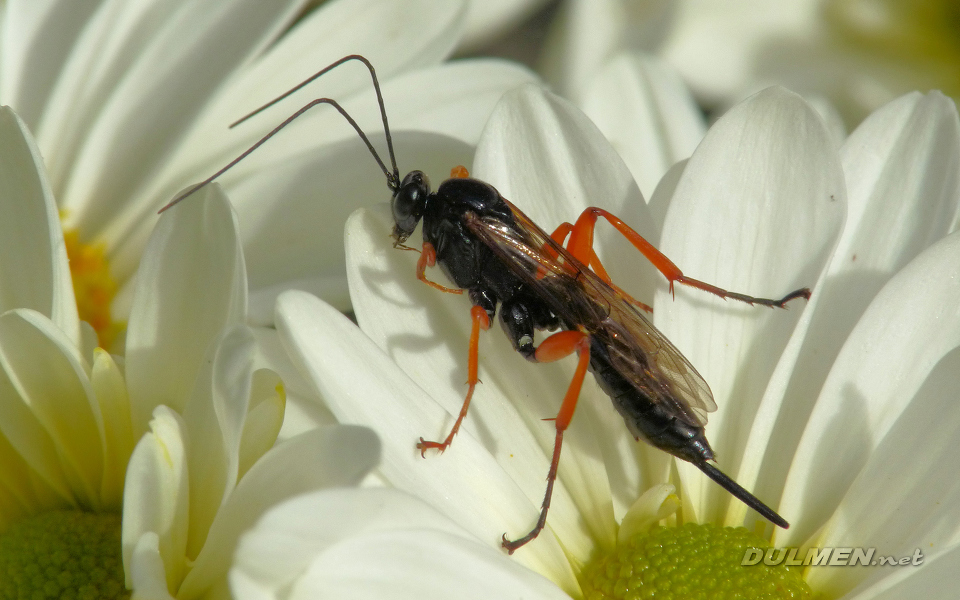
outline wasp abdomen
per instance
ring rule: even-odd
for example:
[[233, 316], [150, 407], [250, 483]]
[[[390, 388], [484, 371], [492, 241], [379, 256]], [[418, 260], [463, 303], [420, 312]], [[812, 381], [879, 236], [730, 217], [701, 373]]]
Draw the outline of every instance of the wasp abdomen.
[[603, 344], [595, 341], [591, 346], [591, 370], [601, 388], [611, 399], [617, 412], [622, 416], [627, 427], [633, 436], [684, 460], [696, 463], [714, 458], [714, 454], [705, 436], [704, 428], [692, 425], [679, 418], [675, 406], [668, 400], [655, 400], [634, 385], [620, 373], [611, 362], [607, 350]]

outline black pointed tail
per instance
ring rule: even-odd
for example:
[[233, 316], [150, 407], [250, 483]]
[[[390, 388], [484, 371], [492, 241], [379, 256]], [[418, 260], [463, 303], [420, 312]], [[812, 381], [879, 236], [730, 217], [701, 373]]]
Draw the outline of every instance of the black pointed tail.
[[724, 473], [711, 464], [705, 461], [699, 461], [693, 463], [709, 477], [735, 497], [765, 518], [774, 524], [784, 529], [789, 529], [789, 523], [778, 514]]

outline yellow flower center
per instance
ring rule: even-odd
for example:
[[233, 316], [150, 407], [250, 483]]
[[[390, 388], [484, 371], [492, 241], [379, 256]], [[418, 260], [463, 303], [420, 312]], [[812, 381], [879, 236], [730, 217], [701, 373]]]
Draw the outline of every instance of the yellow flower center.
[[0, 536], [0, 598], [67, 598], [81, 600], [104, 600], [128, 598], [130, 594], [125, 590], [121, 551], [121, 518], [115, 514], [94, 514], [71, 510], [59, 510], [47, 512], [19, 521]]
[[610, 554], [596, 557], [582, 570], [580, 579], [586, 600], [628, 599], [635, 600], [646, 598], [695, 600], [704, 599], [714, 600], [741, 598], [768, 600], [812, 598], [812, 591], [802, 579], [799, 571], [784, 565], [768, 566], [764, 561], [748, 566], [743, 565], [746, 552], [752, 548], [768, 549], [767, 541], [746, 529], [689, 523], [679, 527], [659, 527], [649, 532], [637, 534]]
[[111, 275], [103, 244], [89, 244], [81, 243], [77, 230], [66, 230], [64, 237], [80, 319], [90, 324], [97, 333], [100, 347], [108, 349], [124, 326], [123, 322], [113, 322], [111, 315], [111, 303], [117, 291], [118, 285]]

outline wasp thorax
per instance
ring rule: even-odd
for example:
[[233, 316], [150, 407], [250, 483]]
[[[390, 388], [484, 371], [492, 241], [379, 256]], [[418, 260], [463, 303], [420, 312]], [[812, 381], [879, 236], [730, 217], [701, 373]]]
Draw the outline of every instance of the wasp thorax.
[[400, 244], [407, 239], [414, 231], [424, 211], [427, 198], [430, 192], [428, 177], [421, 171], [411, 171], [404, 178], [394, 195], [391, 202], [393, 216], [395, 221], [394, 236]]

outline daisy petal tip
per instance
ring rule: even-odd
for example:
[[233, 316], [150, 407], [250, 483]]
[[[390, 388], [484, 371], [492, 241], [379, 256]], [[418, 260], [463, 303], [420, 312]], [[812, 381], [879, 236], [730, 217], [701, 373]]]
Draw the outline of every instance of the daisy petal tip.
[[669, 484], [659, 484], [649, 489], [633, 503], [621, 522], [618, 534], [618, 544], [624, 544], [634, 535], [648, 531], [654, 524], [676, 513], [681, 508], [681, 502], [676, 493], [676, 488]]

